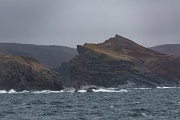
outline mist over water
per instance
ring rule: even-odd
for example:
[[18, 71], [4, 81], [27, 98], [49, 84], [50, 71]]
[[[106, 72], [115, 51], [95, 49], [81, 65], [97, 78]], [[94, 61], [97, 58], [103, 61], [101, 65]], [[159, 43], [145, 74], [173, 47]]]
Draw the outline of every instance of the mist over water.
[[159, 88], [157, 89], [140, 89], [114, 90], [112, 89], [100, 90], [93, 93], [87, 93], [82, 91], [79, 93], [75, 93], [72, 91], [68, 92], [58, 91], [42, 91], [30, 92], [26, 91], [19, 93], [12, 90], [8, 92], [4, 91], [0, 91], [0, 116], [1, 120], [51, 120], [49, 119], [58, 120], [122, 120], [163, 120], [180, 120], [180, 88]]

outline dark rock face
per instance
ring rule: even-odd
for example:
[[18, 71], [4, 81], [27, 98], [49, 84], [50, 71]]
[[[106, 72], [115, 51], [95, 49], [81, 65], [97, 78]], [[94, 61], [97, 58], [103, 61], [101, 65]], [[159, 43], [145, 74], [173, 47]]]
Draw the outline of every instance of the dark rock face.
[[58, 73], [59, 79], [60, 77], [63, 85], [63, 86], [68, 87], [72, 86], [72, 83], [70, 69], [70, 63], [68, 62], [63, 62], [60, 67], [53, 69], [52, 70]]
[[55, 73], [45, 68], [37, 62], [34, 58], [28, 57], [11, 56], [7, 55], [0, 55], [0, 89], [3, 90], [8, 90], [13, 89], [17, 91], [21, 91], [26, 90], [30, 91], [33, 90], [59, 90], [63, 89], [61, 82], [58, 77]]
[[168, 55], [156, 52], [150, 49], [145, 48], [127, 39], [117, 35], [115, 37], [105, 41], [104, 43], [96, 44], [84, 44], [84, 46], [77, 45], [77, 49], [80, 54], [76, 56], [70, 61], [71, 71], [71, 77], [75, 84], [77, 83], [83, 85], [92, 85], [108, 87], [146, 87], [169, 86], [180, 86], [180, 58], [178, 57]]

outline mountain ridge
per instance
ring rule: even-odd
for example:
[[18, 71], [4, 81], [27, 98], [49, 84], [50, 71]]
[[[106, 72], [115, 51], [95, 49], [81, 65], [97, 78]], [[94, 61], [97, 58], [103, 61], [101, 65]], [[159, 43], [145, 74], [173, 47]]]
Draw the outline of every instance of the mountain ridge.
[[64, 46], [60, 46], [50, 45], [49, 46], [43, 45], [25, 44], [13, 43], [0, 43], [0, 54], [14, 55], [21, 56], [27, 56], [33, 57], [39, 61], [42, 64], [46, 67], [51, 68], [49, 69], [56, 68], [58, 66], [60, 66], [62, 62], [67, 62], [74, 57], [77, 53], [76, 49]]
[[150, 49], [163, 53], [167, 54], [180, 56], [180, 44], [163, 44], [165, 45], [160, 45], [152, 47], [150, 47]]

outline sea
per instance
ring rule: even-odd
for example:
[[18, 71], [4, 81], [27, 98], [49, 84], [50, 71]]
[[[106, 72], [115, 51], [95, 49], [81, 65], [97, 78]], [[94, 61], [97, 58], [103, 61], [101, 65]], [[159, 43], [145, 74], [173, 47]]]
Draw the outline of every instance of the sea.
[[180, 120], [180, 88], [174, 88], [160, 87], [151, 89], [149, 88], [125, 89], [121, 89], [111, 88], [94, 90], [94, 92], [86, 92], [84, 89], [78, 92], [70, 91], [53, 91], [47, 90], [30, 92], [26, 91], [21, 92], [17, 92], [13, 90], [8, 91], [0, 90], [0, 120]]

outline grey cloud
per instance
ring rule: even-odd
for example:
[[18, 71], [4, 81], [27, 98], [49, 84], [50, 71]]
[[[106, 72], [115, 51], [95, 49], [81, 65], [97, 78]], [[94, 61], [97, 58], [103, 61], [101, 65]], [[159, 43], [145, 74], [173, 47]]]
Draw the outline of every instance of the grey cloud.
[[23, 43], [46, 44], [64, 45], [74, 47], [78, 44], [82, 44], [86, 42], [97, 43], [102, 42], [106, 39], [115, 35], [115, 34], [119, 34], [131, 39], [140, 44], [146, 46], [152, 46], [160, 44], [171, 43], [179, 43], [180, 31], [180, 7], [180, 0], [160, 0], [156, 1], [134, 0], [129, 1], [121, 0], [53, 0], [0, 0], [0, 42], [19, 42]]

